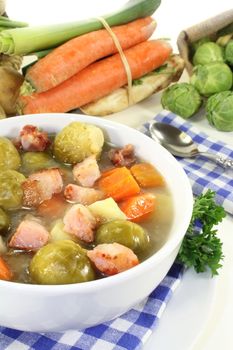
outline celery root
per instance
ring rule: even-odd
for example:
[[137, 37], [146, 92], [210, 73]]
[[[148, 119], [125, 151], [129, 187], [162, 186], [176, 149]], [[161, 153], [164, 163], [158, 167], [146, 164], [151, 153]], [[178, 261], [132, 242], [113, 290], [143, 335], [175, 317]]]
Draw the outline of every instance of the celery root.
[[1, 75], [0, 84], [0, 104], [3, 109], [7, 115], [10, 115], [15, 114], [16, 110], [16, 101], [18, 97], [20, 91], [20, 87], [23, 83], [24, 79], [22, 75], [12, 68], [6, 67], [0, 67], [0, 77]]

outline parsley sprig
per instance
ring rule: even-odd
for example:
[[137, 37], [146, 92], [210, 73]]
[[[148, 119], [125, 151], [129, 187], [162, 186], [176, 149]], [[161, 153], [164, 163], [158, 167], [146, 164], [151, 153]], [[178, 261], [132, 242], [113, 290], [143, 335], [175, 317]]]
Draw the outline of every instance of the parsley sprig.
[[217, 236], [217, 230], [213, 227], [221, 222], [226, 215], [226, 214], [222, 206], [216, 204], [214, 200], [215, 192], [208, 190], [206, 193], [201, 195], [195, 199], [191, 221], [183, 241], [179, 252], [178, 259], [187, 267], [194, 267], [196, 272], [204, 272], [209, 268], [213, 276], [218, 274], [218, 269], [222, 267], [221, 261], [224, 258], [222, 250], [222, 242]]

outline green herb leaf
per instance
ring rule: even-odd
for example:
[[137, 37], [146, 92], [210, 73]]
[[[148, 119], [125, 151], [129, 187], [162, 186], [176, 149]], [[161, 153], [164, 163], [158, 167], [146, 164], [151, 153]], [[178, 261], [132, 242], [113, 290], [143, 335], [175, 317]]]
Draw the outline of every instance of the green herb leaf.
[[166, 64], [168, 63], [164, 64], [154, 70], [153, 72], [160, 73], [167, 69], [168, 68], [168, 64]]
[[222, 251], [222, 242], [217, 236], [217, 231], [213, 229], [213, 226], [217, 225], [226, 215], [224, 208], [216, 204], [214, 200], [215, 192], [208, 190], [206, 193], [201, 195], [195, 199], [193, 210], [192, 218], [185, 237], [183, 241], [179, 252], [178, 259], [187, 267], [194, 267], [196, 272], [204, 272], [209, 268], [213, 276], [218, 274], [218, 269], [222, 266], [221, 261], [224, 257]]
[[140, 79], [136, 79], [132, 81], [132, 85], [135, 86], [144, 84], [142, 83], [144, 82]]

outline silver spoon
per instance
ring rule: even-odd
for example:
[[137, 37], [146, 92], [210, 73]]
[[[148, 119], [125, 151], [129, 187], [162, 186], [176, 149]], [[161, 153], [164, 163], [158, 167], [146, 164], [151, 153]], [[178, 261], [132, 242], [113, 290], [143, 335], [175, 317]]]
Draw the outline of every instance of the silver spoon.
[[199, 151], [197, 145], [193, 141], [189, 135], [177, 128], [169, 124], [153, 121], [149, 125], [149, 131], [152, 138], [163, 146], [171, 153], [176, 156], [183, 157], [193, 158], [198, 156], [207, 158], [221, 166], [225, 169], [229, 168], [233, 170], [233, 160], [216, 155], [213, 153]]

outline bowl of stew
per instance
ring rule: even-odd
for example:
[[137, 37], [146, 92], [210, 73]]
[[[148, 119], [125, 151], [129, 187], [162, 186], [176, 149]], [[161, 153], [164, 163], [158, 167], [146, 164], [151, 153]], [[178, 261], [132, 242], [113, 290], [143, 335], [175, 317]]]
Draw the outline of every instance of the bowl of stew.
[[191, 188], [187, 176], [175, 158], [161, 146], [145, 135], [134, 129], [105, 119], [74, 114], [41, 114], [9, 118], [0, 122], [0, 302], [1, 326], [28, 331], [44, 332], [86, 328], [112, 319], [122, 314], [147, 297], [165, 276], [175, 259], [191, 218], [193, 201]]

